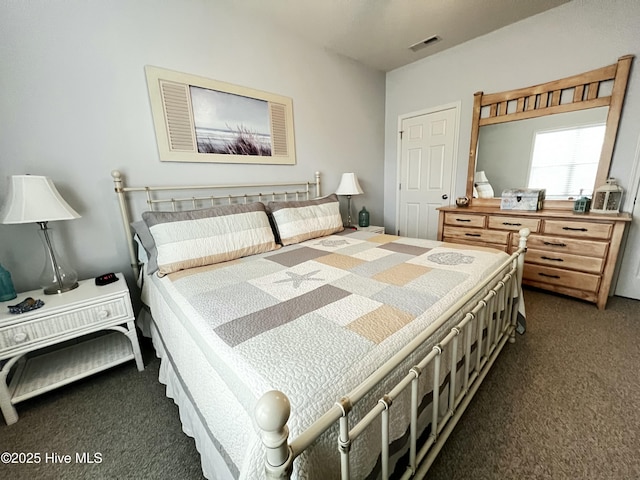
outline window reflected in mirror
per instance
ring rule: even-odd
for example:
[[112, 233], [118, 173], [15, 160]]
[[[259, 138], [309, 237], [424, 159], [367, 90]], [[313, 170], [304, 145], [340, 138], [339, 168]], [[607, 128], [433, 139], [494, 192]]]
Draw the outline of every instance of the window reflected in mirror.
[[606, 127], [604, 123], [597, 125], [583, 126], [559, 130], [535, 132], [528, 188], [538, 188], [542, 184], [546, 190], [546, 198], [553, 199], [579, 198], [584, 195], [592, 196]]
[[[598, 107], [589, 109], [503, 123], [479, 127], [478, 147], [475, 172], [484, 171], [496, 196], [498, 198], [505, 189], [546, 188], [546, 199], [563, 200], [580, 197], [580, 188], [583, 195], [590, 195], [593, 191], [604, 138], [608, 107]], [[561, 137], [572, 137], [569, 145], [561, 146], [557, 143]]]

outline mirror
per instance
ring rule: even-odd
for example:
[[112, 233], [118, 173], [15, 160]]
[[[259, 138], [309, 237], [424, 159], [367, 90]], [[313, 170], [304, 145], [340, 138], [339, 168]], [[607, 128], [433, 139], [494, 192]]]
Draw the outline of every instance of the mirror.
[[[544, 188], [548, 191], [544, 208], [572, 209], [574, 199], [583, 194], [589, 196], [597, 186], [604, 184], [607, 179], [631, 63], [633, 56], [629, 55], [620, 58], [616, 64], [581, 74], [532, 87], [485, 95], [482, 91], [475, 94], [467, 186], [466, 194], [474, 206], [499, 206], [501, 191], [511, 188]], [[477, 182], [481, 179], [488, 179], [488, 184]]]
[[605, 133], [608, 107], [599, 107], [591, 109], [582, 110], [480, 127], [478, 140], [476, 172], [483, 171], [496, 196], [500, 196], [502, 191], [511, 188], [546, 188], [546, 199], [561, 200], [572, 200], [584, 195], [592, 195]]

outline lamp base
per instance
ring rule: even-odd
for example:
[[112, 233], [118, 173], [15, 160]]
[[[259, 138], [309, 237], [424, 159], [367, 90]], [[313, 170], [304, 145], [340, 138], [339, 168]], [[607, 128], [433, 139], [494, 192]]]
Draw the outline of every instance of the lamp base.
[[44, 294], [49, 295], [56, 294], [60, 294], [74, 289], [78, 287], [80, 283], [76, 282], [74, 284], [68, 285], [61, 285], [63, 286], [56, 285], [52, 285], [43, 289]]
[[40, 277], [40, 285], [46, 295], [60, 294], [74, 289], [78, 287], [78, 275], [72, 268], [67, 265], [63, 257], [56, 254], [52, 239], [49, 234], [50, 230], [47, 225], [47, 222], [37, 222], [40, 226], [40, 234], [44, 244], [46, 256], [45, 265], [42, 273]]

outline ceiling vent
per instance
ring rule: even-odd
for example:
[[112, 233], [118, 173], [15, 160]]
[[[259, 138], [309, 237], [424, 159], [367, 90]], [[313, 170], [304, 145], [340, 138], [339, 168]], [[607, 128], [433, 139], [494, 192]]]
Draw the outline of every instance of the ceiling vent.
[[409, 47], [412, 51], [416, 52], [420, 50], [441, 40], [441, 39], [438, 35], [434, 35], [430, 37], [429, 37], [414, 44]]

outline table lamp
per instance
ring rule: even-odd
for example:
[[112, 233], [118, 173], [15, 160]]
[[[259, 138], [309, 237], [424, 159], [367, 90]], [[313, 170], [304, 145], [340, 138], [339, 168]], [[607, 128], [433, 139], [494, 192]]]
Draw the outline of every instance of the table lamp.
[[357, 177], [355, 173], [343, 173], [341, 179], [340, 183], [335, 193], [338, 195], [346, 195], [348, 200], [347, 217], [348, 218], [347, 223], [344, 227], [352, 227], [351, 218], [351, 196], [354, 195], [363, 194], [364, 193], [362, 189], [359, 184]]
[[0, 221], [4, 224], [18, 224], [36, 222], [40, 227], [40, 233], [44, 244], [46, 257], [45, 266], [40, 278], [40, 284], [43, 288], [45, 294], [56, 294], [66, 292], [78, 286], [78, 277], [76, 272], [68, 266], [64, 258], [56, 253], [47, 225], [49, 221], [67, 220], [80, 218], [79, 214], [67, 204], [57, 190], [54, 184], [48, 177], [32, 175], [15, 175], [11, 177], [4, 205], [0, 217]]

